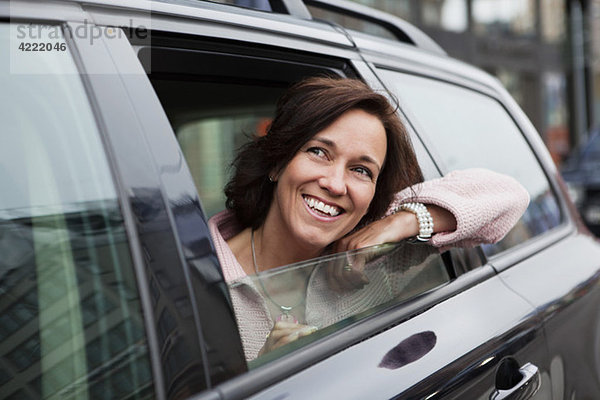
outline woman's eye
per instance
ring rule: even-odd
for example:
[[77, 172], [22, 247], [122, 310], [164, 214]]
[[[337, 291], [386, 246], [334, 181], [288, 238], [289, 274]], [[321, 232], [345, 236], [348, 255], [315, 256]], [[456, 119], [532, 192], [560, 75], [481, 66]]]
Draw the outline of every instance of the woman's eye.
[[322, 149], [318, 147], [312, 147], [307, 150], [307, 151], [316, 155], [317, 156], [321, 157], [325, 156], [325, 151]]
[[357, 167], [353, 169], [360, 174], [368, 177], [371, 178], [373, 177], [372, 173], [368, 168], [362, 167]]

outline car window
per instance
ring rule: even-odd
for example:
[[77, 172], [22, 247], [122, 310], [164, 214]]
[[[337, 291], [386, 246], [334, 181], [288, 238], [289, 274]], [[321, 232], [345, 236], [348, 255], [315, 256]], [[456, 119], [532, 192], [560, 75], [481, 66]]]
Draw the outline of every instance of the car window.
[[531, 196], [531, 203], [521, 219], [502, 241], [496, 244], [483, 246], [484, 252], [489, 256], [524, 242], [559, 225], [561, 218], [559, 206], [546, 177], [534, 154], [514, 121], [498, 101], [481, 93], [451, 84], [418, 76], [381, 69], [381, 74], [391, 90], [403, 101], [404, 107], [410, 114], [422, 132], [432, 139], [435, 148], [448, 170], [482, 167], [512, 176], [525, 186]]
[[[251, 361], [249, 367], [255, 367], [305, 345], [318, 338], [327, 335], [386, 308], [397, 305], [410, 298], [446, 283], [451, 279], [447, 269], [439, 254], [431, 246], [402, 242], [400, 243], [379, 245], [326, 256], [269, 270], [230, 281], [229, 285], [247, 359]], [[312, 333], [292, 342], [272, 349], [267, 347], [265, 338], [278, 321], [291, 322]]]
[[0, 24], [0, 54], [10, 54], [11, 60], [0, 67], [0, 185], [5, 188], [0, 195], [0, 391], [7, 398], [150, 398], [154, 396], [143, 321], [127, 238], [115, 189], [93, 114], [76, 67], [59, 27], [26, 25], [35, 30], [41, 42], [52, 44], [52, 50], [20, 54], [17, 45], [9, 40], [19, 25]]

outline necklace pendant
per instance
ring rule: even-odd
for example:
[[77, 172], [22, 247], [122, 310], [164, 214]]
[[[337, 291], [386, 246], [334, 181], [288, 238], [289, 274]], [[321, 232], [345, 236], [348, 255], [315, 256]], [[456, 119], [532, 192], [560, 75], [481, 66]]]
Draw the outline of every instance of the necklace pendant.
[[289, 314], [290, 313], [282, 313], [284, 314], [280, 314], [276, 319], [276, 322], [283, 321], [283, 322], [298, 323], [298, 321], [294, 316]]
[[281, 321], [294, 323], [298, 323], [298, 320], [292, 315], [290, 315], [290, 311], [294, 308], [289, 306], [280, 305], [281, 311], [282, 309], [282, 314], [281, 314], [277, 317], [276, 321]]

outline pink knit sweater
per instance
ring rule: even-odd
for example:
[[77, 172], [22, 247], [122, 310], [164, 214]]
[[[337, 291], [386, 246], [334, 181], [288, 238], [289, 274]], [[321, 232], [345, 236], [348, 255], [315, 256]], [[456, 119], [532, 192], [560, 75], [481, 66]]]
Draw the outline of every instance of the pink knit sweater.
[[[427, 181], [399, 192], [390, 206], [388, 213], [397, 205], [412, 201], [437, 205], [452, 212], [457, 222], [456, 231], [435, 233], [429, 242], [440, 251], [453, 247], [470, 247], [483, 243], [495, 243], [505, 236], [523, 214], [529, 202], [529, 196], [526, 190], [513, 178], [484, 169], [469, 169], [450, 173], [444, 177]], [[226, 242], [243, 229], [237, 222], [232, 212], [224, 211], [209, 219], [209, 227], [225, 279], [229, 284], [231, 296], [246, 357], [249, 360], [256, 358], [274, 324], [265, 300], [250, 278], [245, 273]], [[354, 308], [355, 304], [368, 305], [369, 301], [365, 302], [364, 297], [382, 296], [385, 291], [376, 288], [387, 283], [394, 267], [388, 265], [384, 275], [380, 279], [378, 273], [368, 277], [371, 281], [366, 287], [373, 287], [373, 294], [355, 294], [342, 298], [327, 291], [317, 270], [309, 279], [305, 304], [306, 323], [320, 327], [337, 321], [331, 315], [344, 316], [343, 308]], [[431, 246], [412, 246], [407, 248], [401, 262], [405, 265], [419, 264], [433, 251]], [[370, 302], [384, 302], [384, 298]], [[385, 296], [398, 296], [391, 292]], [[406, 271], [401, 272], [406, 281]]]

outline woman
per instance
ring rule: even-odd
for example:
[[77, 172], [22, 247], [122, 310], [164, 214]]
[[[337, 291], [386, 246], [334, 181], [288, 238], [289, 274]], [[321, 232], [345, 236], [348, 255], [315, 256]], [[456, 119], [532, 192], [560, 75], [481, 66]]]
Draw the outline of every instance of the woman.
[[[444, 178], [422, 183], [422, 175], [406, 131], [390, 103], [359, 80], [319, 77], [306, 79], [290, 88], [278, 102], [276, 114], [267, 134], [244, 146], [234, 162], [234, 175], [225, 189], [228, 209], [212, 218], [209, 224], [226, 280], [230, 284], [232, 299], [246, 355], [249, 359], [314, 331], [312, 327], [288, 321], [273, 322], [261, 290], [251, 283], [247, 277], [272, 268], [314, 258], [329, 252], [338, 252], [415, 237], [427, 241], [432, 232], [431, 243], [438, 248], [499, 241], [526, 210], [529, 199], [527, 191], [511, 178], [485, 170], [455, 172]], [[347, 282], [334, 274], [330, 280], [332, 290], [344, 290], [361, 284], [359, 274], [351, 274], [356, 280]], [[416, 202], [416, 206], [406, 207], [407, 202]], [[428, 225], [427, 218], [433, 219], [433, 226]]]

